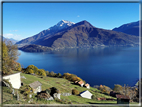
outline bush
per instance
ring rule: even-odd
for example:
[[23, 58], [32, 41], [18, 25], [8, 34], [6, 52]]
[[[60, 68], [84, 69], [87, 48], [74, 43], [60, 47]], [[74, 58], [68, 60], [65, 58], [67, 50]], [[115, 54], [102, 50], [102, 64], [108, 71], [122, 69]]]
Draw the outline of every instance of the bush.
[[49, 71], [46, 71], [46, 75], [49, 76]]
[[91, 99], [97, 100], [96, 99], [96, 98], [93, 94], [91, 97]]
[[56, 73], [56, 77], [60, 78], [62, 76], [59, 72], [57, 75]]
[[107, 95], [111, 93], [109, 92], [113, 90], [112, 89], [104, 85], [102, 86], [101, 84], [98, 89], [101, 90], [102, 93]]
[[62, 77], [63, 78], [64, 78], [68, 80], [73, 82], [78, 81], [84, 81], [82, 79], [73, 74], [68, 73], [64, 73]]
[[23, 87], [21, 88], [23, 89], [20, 89], [21, 94], [23, 91], [24, 93], [23, 94], [28, 97], [26, 98], [28, 98], [30, 93], [31, 95], [33, 93], [33, 89], [29, 86], [27, 85]]
[[115, 85], [114, 89], [113, 90], [113, 91], [118, 92], [122, 91], [122, 86], [120, 85]]
[[73, 95], [78, 95], [79, 93], [79, 91], [75, 89], [73, 89], [72, 92]]
[[17, 64], [16, 67], [16, 71], [21, 71], [22, 68], [21, 67], [20, 63], [15, 63]]
[[55, 74], [52, 70], [49, 74], [49, 76], [50, 76], [54, 77], [55, 75]]
[[26, 72], [24, 73], [29, 73], [29, 69], [30, 70], [34, 71], [32, 72], [38, 75], [38, 68], [37, 67], [33, 65], [29, 65], [26, 69]]
[[34, 71], [32, 69], [28, 68], [27, 68], [25, 73], [30, 74], [34, 73]]
[[43, 69], [38, 69], [38, 75], [42, 76], [46, 76], [46, 71]]
[[5, 87], [3, 86], [2, 88], [4, 92], [12, 94], [10, 93], [12, 93], [12, 89], [7, 87]]

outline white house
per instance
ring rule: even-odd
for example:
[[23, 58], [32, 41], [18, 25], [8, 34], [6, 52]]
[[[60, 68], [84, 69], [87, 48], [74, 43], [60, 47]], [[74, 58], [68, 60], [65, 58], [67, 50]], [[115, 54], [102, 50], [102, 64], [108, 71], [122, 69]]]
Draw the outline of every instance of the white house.
[[8, 80], [11, 84], [13, 88], [18, 89], [21, 87], [21, 80], [20, 73], [22, 72], [19, 72], [17, 73], [4, 76], [3, 75], [3, 79], [4, 79]]
[[84, 82], [83, 81], [79, 81], [78, 83], [82, 88], [84, 84]]
[[83, 92], [80, 94], [81, 97], [91, 99], [92, 94], [87, 90]]
[[42, 84], [38, 81], [36, 81], [28, 85], [32, 88], [33, 88], [33, 92], [35, 93], [43, 91], [42, 90], [41, 86]]
[[89, 89], [90, 89], [90, 85], [88, 84], [89, 83], [85, 84], [85, 87]]

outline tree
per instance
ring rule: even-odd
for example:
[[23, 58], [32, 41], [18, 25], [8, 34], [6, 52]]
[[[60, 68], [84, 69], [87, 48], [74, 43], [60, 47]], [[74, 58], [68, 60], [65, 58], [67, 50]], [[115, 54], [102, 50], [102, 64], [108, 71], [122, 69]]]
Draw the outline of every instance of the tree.
[[25, 73], [30, 74], [34, 73], [34, 71], [32, 69], [28, 68], [27, 68]]
[[[82, 79], [73, 74], [68, 73], [64, 73], [62, 77], [63, 78], [67, 79], [67, 80], [75, 82], [76, 81], [83, 81]], [[85, 82], [86, 81], [84, 81], [84, 82]]]
[[45, 76], [46, 76], [46, 71], [43, 69], [38, 69], [38, 75]]
[[33, 74], [34, 72], [31, 68], [29, 71], [30, 74]]
[[46, 75], [49, 76], [49, 71], [46, 71]]
[[115, 85], [114, 89], [112, 89], [116, 92], [121, 92], [122, 90], [122, 86], [120, 85]]
[[21, 65], [21, 64], [16, 62], [16, 68], [15, 66], [16, 70], [17, 71], [21, 71], [22, 70]]
[[15, 45], [10, 41], [6, 40], [4, 41], [6, 45], [8, 50], [6, 51], [8, 51], [9, 61], [10, 62], [9, 65], [13, 70], [17, 69], [15, 67], [15, 63], [12, 62], [16, 62], [18, 58], [18, 57], [20, 54], [18, 51], [17, 45]]
[[58, 74], [57, 72], [56, 77], [60, 78], [62, 76], [59, 72]]
[[79, 91], [75, 89], [73, 89], [72, 92], [73, 95], [78, 95], [79, 93]]
[[[19, 54], [17, 46], [11, 43], [13, 42], [9, 41], [4, 41], [2, 44], [3, 49], [2, 52], [3, 50], [2, 61], [2, 74], [5, 75], [13, 73], [12, 72], [12, 70], [18, 70], [19, 71], [20, 69], [20, 67], [21, 65], [15, 61], [19, 58], [17, 57], [21, 54]], [[17, 68], [18, 66], [18, 69]]]
[[30, 65], [26, 68], [27, 70], [32, 69], [34, 73], [38, 75], [38, 68], [37, 67], [33, 65]]
[[49, 76], [55, 76], [55, 74], [52, 70], [49, 74]]
[[9, 66], [10, 62], [9, 62], [8, 49], [5, 43], [6, 42], [3, 42], [2, 47], [3, 47], [3, 51], [2, 62], [3, 63], [2, 66], [2, 74], [5, 75], [10, 74], [12, 71]]

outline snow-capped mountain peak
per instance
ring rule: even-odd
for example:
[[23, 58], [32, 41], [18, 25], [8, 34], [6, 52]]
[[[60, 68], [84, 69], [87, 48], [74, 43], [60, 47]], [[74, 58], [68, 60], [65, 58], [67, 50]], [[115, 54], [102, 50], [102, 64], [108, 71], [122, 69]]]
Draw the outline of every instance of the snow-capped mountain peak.
[[52, 27], [51, 27], [47, 30], [56, 30], [57, 31], [68, 27], [74, 25], [72, 24], [76, 24], [74, 23], [69, 21], [63, 20], [61, 20], [61, 21], [57, 23], [57, 24]]
[[70, 26], [74, 24], [76, 23], [74, 23], [66, 20], [62, 20], [55, 25], [60, 26], [64, 26], [66, 25]]

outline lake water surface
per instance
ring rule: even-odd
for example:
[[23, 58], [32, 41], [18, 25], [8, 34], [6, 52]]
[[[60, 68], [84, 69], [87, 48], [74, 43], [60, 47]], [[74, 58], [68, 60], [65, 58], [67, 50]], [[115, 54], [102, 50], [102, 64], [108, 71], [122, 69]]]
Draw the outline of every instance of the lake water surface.
[[56, 73], [60, 73], [62, 74], [67, 72], [70, 73], [75, 74], [80, 77], [92, 86], [96, 85], [100, 85], [100, 84], [108, 86], [112, 88], [114, 87], [114, 84], [118, 84], [122, 85], [127, 84], [125, 85], [133, 86], [139, 78], [139, 47], [106, 47], [104, 48], [84, 49], [67, 49], [56, 51], [51, 52], [31, 53], [20, 51], [18, 51], [22, 54], [19, 56], [18, 62], [19, 62], [26, 68], [27, 66], [32, 64], [36, 66], [40, 69], [44, 69], [49, 71], [53, 71]]

